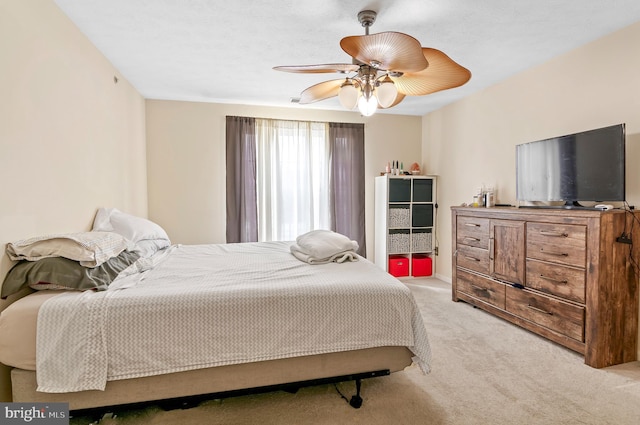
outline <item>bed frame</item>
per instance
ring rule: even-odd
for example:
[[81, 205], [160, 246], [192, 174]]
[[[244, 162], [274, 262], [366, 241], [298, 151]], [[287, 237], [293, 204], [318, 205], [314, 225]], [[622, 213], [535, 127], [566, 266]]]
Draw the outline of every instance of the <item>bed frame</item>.
[[62, 402], [69, 403], [69, 409], [73, 411], [133, 404], [159, 400], [168, 400], [209, 394], [228, 393], [249, 389], [259, 389], [296, 388], [315, 383], [354, 380], [358, 383], [358, 397], [360, 379], [383, 375], [402, 370], [411, 364], [413, 354], [407, 347], [387, 346], [358, 350], [223, 366], [162, 375], [108, 382], [105, 391], [86, 391], [70, 393], [44, 393], [36, 391], [36, 372], [13, 368], [11, 372], [12, 396], [14, 402]]

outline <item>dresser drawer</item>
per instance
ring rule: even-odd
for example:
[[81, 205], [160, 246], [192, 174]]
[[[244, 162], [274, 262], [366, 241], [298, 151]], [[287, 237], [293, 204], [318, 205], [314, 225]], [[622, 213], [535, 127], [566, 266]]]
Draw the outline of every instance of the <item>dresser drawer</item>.
[[578, 225], [570, 225], [527, 222], [527, 258], [533, 258], [550, 262], [584, 268], [586, 260], [586, 227]]
[[584, 341], [584, 308], [579, 306], [564, 302], [542, 295], [508, 286], [506, 289], [506, 310], [520, 317], [569, 337], [578, 341]]
[[463, 267], [472, 270], [488, 275], [489, 273], [489, 251], [486, 249], [463, 245], [458, 245], [456, 257], [456, 262], [459, 267]]
[[457, 217], [456, 232], [457, 243], [481, 248], [488, 249], [489, 241], [489, 219], [472, 217]]
[[527, 259], [526, 264], [526, 286], [535, 289], [570, 300], [585, 304], [585, 291], [586, 273], [584, 269], [558, 265], [531, 259]]
[[501, 309], [505, 309], [505, 285], [496, 281], [459, 269], [456, 270], [457, 279], [456, 284], [457, 290], [478, 299], [495, 306]]

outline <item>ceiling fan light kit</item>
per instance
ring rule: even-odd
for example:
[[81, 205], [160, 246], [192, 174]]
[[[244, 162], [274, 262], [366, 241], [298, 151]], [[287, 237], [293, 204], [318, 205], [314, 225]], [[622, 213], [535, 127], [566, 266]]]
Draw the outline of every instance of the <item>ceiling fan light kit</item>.
[[274, 67], [275, 70], [298, 73], [330, 73], [355, 74], [341, 79], [326, 81], [312, 86], [302, 91], [299, 103], [307, 104], [338, 96], [340, 103], [345, 109], [352, 110], [357, 106], [361, 114], [365, 116], [373, 115], [378, 108], [390, 108], [398, 104], [407, 96], [421, 96], [460, 86], [466, 83], [471, 77], [470, 71], [458, 64], [441, 51], [431, 48], [423, 48], [415, 38], [399, 32], [385, 32], [369, 35], [369, 28], [376, 19], [376, 11], [365, 10], [358, 13], [358, 19], [365, 29], [365, 35], [344, 37], [339, 44], [344, 51], [352, 57], [352, 64], [328, 64]]
[[377, 94], [378, 102], [382, 108], [387, 108], [391, 106], [395, 100], [397, 96], [398, 92], [396, 87], [389, 75], [385, 75], [383, 79], [379, 81], [379, 84], [377, 88]]
[[359, 93], [358, 89], [353, 82], [348, 79], [341, 85], [338, 93], [339, 101], [343, 107], [350, 110], [355, 108], [358, 103]]

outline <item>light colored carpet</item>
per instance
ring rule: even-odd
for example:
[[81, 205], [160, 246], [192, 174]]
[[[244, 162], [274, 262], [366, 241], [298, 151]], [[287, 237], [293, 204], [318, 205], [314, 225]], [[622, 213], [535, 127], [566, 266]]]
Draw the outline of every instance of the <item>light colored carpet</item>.
[[[277, 392], [207, 401], [192, 409], [166, 411], [154, 406], [143, 409], [115, 412], [117, 418], [101, 420], [102, 425], [148, 424], [152, 425], [231, 424], [463, 424], [551, 424], [636, 425], [640, 423], [640, 361], [600, 370], [587, 367], [579, 355], [464, 303], [451, 302], [450, 285], [434, 278], [405, 281], [415, 296], [424, 318], [433, 352], [432, 372], [425, 376], [415, 367], [384, 377], [364, 380], [362, 389], [363, 407], [354, 410], [338, 394], [332, 384], [300, 389], [296, 394]], [[337, 386], [349, 398], [354, 392], [354, 383], [342, 383]], [[90, 423], [90, 418], [73, 418], [72, 425]]]

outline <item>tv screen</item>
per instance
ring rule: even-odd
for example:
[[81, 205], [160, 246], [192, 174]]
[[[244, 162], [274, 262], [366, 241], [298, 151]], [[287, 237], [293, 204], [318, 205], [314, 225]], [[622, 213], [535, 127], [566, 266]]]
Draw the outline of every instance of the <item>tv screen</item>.
[[522, 144], [516, 146], [516, 192], [518, 201], [564, 201], [568, 205], [579, 205], [579, 201], [609, 202], [625, 200], [625, 123], [598, 129]]

